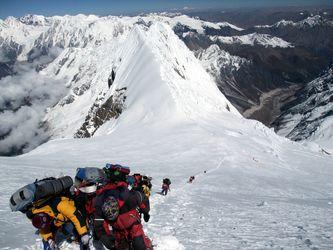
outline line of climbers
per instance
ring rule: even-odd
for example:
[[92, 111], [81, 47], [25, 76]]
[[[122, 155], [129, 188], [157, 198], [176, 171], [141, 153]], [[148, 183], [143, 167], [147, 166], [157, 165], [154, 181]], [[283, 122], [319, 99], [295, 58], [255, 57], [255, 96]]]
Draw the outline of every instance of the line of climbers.
[[[153, 249], [151, 240], [145, 235], [141, 221], [142, 215], [145, 222], [149, 221], [150, 217], [149, 213], [150, 209], [149, 200], [152, 178], [138, 174], [130, 175], [130, 168], [117, 164], [107, 164], [103, 169], [90, 167], [76, 169], [75, 181], [69, 176], [57, 178], [52, 177], [38, 180], [19, 189], [10, 197], [10, 206], [13, 211], [19, 211], [25, 214], [37, 229], [43, 241], [44, 250], [56, 250], [64, 241], [80, 243], [80, 249], [90, 249], [91, 244], [96, 249], [129, 250], [148, 250]], [[161, 193], [166, 195], [171, 183], [169, 179], [164, 179]]]

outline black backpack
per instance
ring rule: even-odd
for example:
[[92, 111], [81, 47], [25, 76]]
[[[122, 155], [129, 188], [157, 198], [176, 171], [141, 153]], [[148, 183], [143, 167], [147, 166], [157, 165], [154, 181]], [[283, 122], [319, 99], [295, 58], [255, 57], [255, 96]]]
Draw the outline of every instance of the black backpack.
[[164, 180], [163, 178], [163, 183], [167, 185], [171, 185], [171, 182], [169, 178], [165, 178]]
[[13, 211], [17, 211], [26, 212], [28, 208], [32, 206], [35, 203], [40, 205], [40, 201], [45, 200], [49, 200], [46, 198], [50, 198], [56, 196], [56, 195], [69, 194], [69, 190], [73, 183], [73, 179], [69, 176], [66, 176], [58, 178], [51, 177], [40, 180], [37, 180], [33, 183], [27, 185], [23, 187], [18, 190], [11, 196], [10, 201], [10, 206]]

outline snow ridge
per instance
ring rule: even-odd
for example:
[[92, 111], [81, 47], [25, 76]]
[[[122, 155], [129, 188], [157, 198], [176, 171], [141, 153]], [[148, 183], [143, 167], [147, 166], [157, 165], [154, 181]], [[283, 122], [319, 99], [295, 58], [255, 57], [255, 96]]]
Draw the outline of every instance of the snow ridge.
[[223, 22], [215, 23], [201, 20], [198, 18], [193, 18], [186, 15], [174, 15], [171, 17], [168, 15], [149, 14], [149, 15], [141, 17], [146, 21], [151, 20], [160, 21], [168, 24], [173, 28], [179, 24], [183, 25], [187, 27], [192, 30], [194, 30], [200, 34], [204, 34], [205, 29], [206, 27], [218, 30], [224, 27], [229, 27], [238, 31], [244, 30], [242, 28], [238, 27], [227, 22]]
[[243, 31], [244, 29], [237, 26], [229, 23], [227, 22], [218, 22], [217, 25], [221, 27], [229, 27], [235, 30], [239, 31]]
[[[135, 25], [133, 29], [120, 34], [115, 37], [110, 38], [111, 43], [106, 39], [93, 49], [81, 48], [68, 48], [52, 63], [44, 70], [45, 74], [53, 74], [57, 78], [68, 79], [67, 85], [72, 87], [71, 93], [67, 96], [55, 107], [50, 110], [46, 118], [54, 127], [53, 137], [71, 137], [84, 121], [86, 116], [91, 108], [91, 100], [96, 100], [96, 105], [101, 104], [107, 100], [120, 89], [126, 88], [126, 95], [124, 119], [129, 123], [134, 123], [140, 121], [161, 121], [171, 117], [185, 117], [193, 119], [214, 113], [229, 112], [238, 115], [240, 114], [221, 93], [214, 82], [186, 46], [174, 33], [168, 25], [158, 22], [147, 28], [141, 25]], [[106, 81], [113, 67], [116, 68], [116, 79], [109, 90]], [[95, 133], [99, 135], [112, 131], [105, 126]], [[110, 127], [114, 128], [114, 121], [110, 123]], [[83, 111], [79, 114], [75, 111], [79, 109]], [[120, 115], [119, 121], [122, 121], [122, 115]], [[162, 104], [159, 100], [164, 100]]]
[[[167, 81], [172, 92], [173, 98], [177, 101], [182, 103], [181, 105], [187, 114], [195, 114], [200, 117], [202, 114], [214, 112], [219, 113], [219, 112], [228, 110], [235, 114], [238, 114], [238, 112], [223, 95], [221, 95], [216, 85], [200, 64], [199, 62], [184, 44], [178, 38], [171, 29], [172, 28], [160, 23], [152, 26], [147, 34], [150, 39], [147, 39], [159, 61], [160, 65], [167, 66], [161, 69], [162, 78]], [[167, 48], [168, 52], [162, 52], [166, 44], [168, 44]]]
[[262, 34], [255, 32], [255, 33], [239, 36], [211, 36], [210, 39], [215, 42], [218, 41], [222, 43], [229, 44], [240, 44], [249, 45], [251, 46], [258, 45], [266, 47], [277, 47], [284, 48], [293, 47], [290, 43], [278, 37], [276, 37], [266, 34]]

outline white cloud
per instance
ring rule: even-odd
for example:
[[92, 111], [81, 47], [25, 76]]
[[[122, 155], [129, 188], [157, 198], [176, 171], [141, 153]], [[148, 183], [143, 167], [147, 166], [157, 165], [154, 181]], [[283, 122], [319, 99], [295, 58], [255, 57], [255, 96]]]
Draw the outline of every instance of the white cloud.
[[[36, 72], [34, 68], [37, 62], [31, 64], [23, 63], [15, 65], [16, 74], [12, 76], [8, 76], [0, 80], [0, 154], [7, 154], [14, 149], [23, 149], [23, 152], [27, 152], [40, 144], [48, 138], [48, 134], [41, 125], [47, 108], [56, 104], [67, 92], [66, 88], [62, 81], [52, 79]], [[50, 57], [42, 57], [37, 63], [49, 63]]]
[[44, 113], [41, 107], [35, 106], [23, 106], [15, 112], [11, 111], [6, 111], [1, 114], [0, 119], [0, 130], [7, 134], [5, 138], [0, 141], [0, 152], [7, 154], [14, 148], [18, 149], [23, 148], [23, 152], [26, 152], [32, 149], [47, 139], [48, 136], [46, 132], [41, 128], [40, 123], [43, 117], [42, 117]]

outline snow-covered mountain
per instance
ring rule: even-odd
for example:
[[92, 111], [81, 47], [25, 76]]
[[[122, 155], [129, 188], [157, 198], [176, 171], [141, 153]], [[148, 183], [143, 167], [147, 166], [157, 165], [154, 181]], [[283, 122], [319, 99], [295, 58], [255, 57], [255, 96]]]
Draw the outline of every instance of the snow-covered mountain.
[[[19, 19], [13, 17], [9, 17], [4, 21], [0, 19], [0, 49], [1, 61], [15, 61], [17, 57], [21, 55], [18, 59], [21, 60], [25, 60], [26, 55], [29, 53], [34, 46], [34, 43], [40, 34], [48, 28], [43, 24], [47, 21], [40, 23], [34, 23], [33, 18], [45, 20], [45, 17], [36, 16], [27, 16], [20, 21]], [[27, 21], [29, 17], [30, 17], [32, 23], [28, 23]]]
[[281, 26], [291, 26], [303, 29], [308, 28], [312, 28], [316, 26], [333, 26], [333, 22], [326, 19], [320, 15], [316, 15], [308, 17], [306, 19], [296, 22], [286, 20], [282, 20], [272, 25], [258, 25], [254, 27], [263, 28], [269, 28], [273, 27], [277, 28]]
[[[90, 137], [108, 120], [117, 117], [126, 106], [128, 88], [123, 84], [118, 85], [119, 81], [123, 81], [118, 74], [118, 70], [124, 71], [125, 64], [121, 61], [125, 54], [122, 50], [134, 26], [138, 26], [146, 32], [151, 25], [157, 22], [166, 23], [179, 36], [194, 53], [206, 70], [217, 83], [220, 89], [238, 110], [242, 112], [259, 103], [261, 97], [260, 92], [265, 93], [280, 87], [286, 87], [287, 83], [303, 78], [310, 79], [321, 67], [322, 62], [310, 63], [315, 57], [297, 46], [278, 37], [262, 33], [258, 31], [250, 33], [251, 29], [245, 30], [226, 22], [213, 23], [179, 14], [172, 15], [166, 13], [132, 17], [116, 17], [112, 16], [102, 17], [91, 15], [63, 16], [46, 17], [35, 15], [29, 15], [18, 19], [10, 17], [5, 20], [0, 20], [0, 41], [1, 74], [4, 76], [16, 72], [13, 63], [27, 60], [33, 62], [33, 66], [45, 82], [51, 82], [46, 76], [61, 82], [67, 89], [66, 93], [59, 95], [58, 105], [54, 108], [50, 109], [45, 119], [33, 122], [39, 131], [52, 130], [51, 134], [41, 135], [43, 141], [50, 136], [54, 138], [63, 137]], [[325, 25], [329, 25], [329, 21], [319, 16], [314, 16], [293, 24], [291, 27], [308, 24], [308, 28]], [[277, 32], [274, 30], [282, 30], [282, 21], [274, 25], [257, 27], [261, 31]], [[107, 89], [107, 80], [113, 68], [117, 70], [115, 83], [111, 89]], [[184, 77], [182, 67], [192, 67], [185, 63], [181, 66], [177, 65], [180, 60], [177, 56], [174, 72], [179, 72], [176, 77]], [[239, 34], [231, 36], [219, 35], [225, 33], [226, 29]], [[23, 97], [22, 105], [29, 105], [29, 94]], [[276, 64], [280, 65], [278, 70], [271, 70]], [[75, 111], [79, 105], [81, 110], [80, 114]], [[9, 134], [0, 133], [3, 138]], [[283, 48], [288, 48], [288, 52], [283, 52]], [[108, 108], [113, 112], [103, 112]], [[294, 61], [289, 58], [300, 58]]]
[[210, 38], [214, 41], [220, 41], [221, 43], [232, 44], [238, 44], [249, 45], [253, 46], [256, 45], [260, 45], [266, 47], [276, 47], [285, 48], [292, 47], [292, 44], [289, 43], [280, 38], [276, 37], [273, 37], [267, 34], [251, 33], [253, 34], [248, 34], [240, 36], [213, 36]]
[[[124, 102], [122, 106], [126, 109], [134, 111], [131, 106], [138, 90], [147, 89], [147, 93], [150, 97], [141, 102], [141, 106], [151, 110], [152, 114], [158, 112], [153, 109], [170, 110], [174, 109], [185, 114], [190, 117], [201, 117], [205, 112], [197, 112], [195, 106], [201, 106], [201, 109], [216, 110], [216, 111], [230, 109], [233, 113], [238, 113], [225, 98], [221, 103], [216, 85], [202, 67], [194, 56], [178, 38], [173, 32], [170, 27], [162, 24], [156, 24], [145, 30], [137, 26], [131, 31], [111, 44], [107, 43], [103, 44], [91, 51], [86, 49], [72, 53], [67, 50], [54, 61], [48, 68], [49, 72], [44, 70], [48, 75], [57, 73], [57, 77], [65, 78], [82, 72], [82, 67], [86, 67], [83, 78], [79, 75], [71, 80], [75, 85], [72, 92], [58, 105], [48, 112], [47, 119], [57, 132], [52, 133], [54, 137], [72, 137], [87, 119], [95, 119], [94, 114], [88, 113], [92, 108], [101, 107], [110, 99], [119, 98], [118, 94], [123, 91]], [[170, 90], [173, 102], [169, 102], [164, 93], [160, 97], [160, 89], [163, 85], [158, 82], [165, 82]], [[116, 79], [109, 90], [107, 80], [111, 72], [112, 67], [116, 68]], [[186, 89], [189, 97], [184, 96], [180, 103], [178, 96], [185, 94], [180, 89]], [[143, 118], [138, 109], [135, 113], [139, 121]], [[133, 78], [129, 78], [129, 72], [137, 72]], [[146, 86], [148, 78], [152, 78], [149, 86]], [[93, 121], [87, 126], [98, 126]], [[76, 88], [81, 88], [82, 92], [75, 93]], [[155, 104], [164, 99], [163, 105]], [[79, 105], [81, 113], [76, 113]], [[73, 73], [73, 68], [77, 69], [77, 73]], [[153, 73], [160, 72], [160, 76]], [[83, 91], [82, 86], [87, 86]], [[60, 61], [65, 63], [59, 65]], [[91, 61], [86, 60], [91, 57]], [[71, 98], [71, 102], [66, 101]], [[72, 66], [68, 67], [69, 62]]]
[[262, 25], [256, 26], [248, 30], [251, 32], [267, 33], [268, 34], [279, 37], [291, 43], [295, 46], [300, 46], [312, 49], [316, 51], [319, 56], [322, 52], [330, 55], [332, 52], [332, 39], [331, 39], [333, 32], [333, 22], [329, 20], [324, 16], [318, 15], [314, 15], [297, 22], [282, 20], [272, 25]]
[[[226, 22], [215, 23], [199, 20], [201, 19], [191, 18], [185, 15], [149, 14], [150, 15], [131, 17], [113, 17], [115, 16], [100, 17], [92, 15], [87, 16], [83, 15], [59, 17], [61, 16], [46, 17], [38, 15], [29, 15], [19, 18], [9, 17], [4, 20], [0, 20], [0, 31], [1, 55], [5, 56], [10, 54], [12, 48], [20, 56], [18, 60], [26, 60], [32, 49], [45, 49], [49, 47], [56, 46], [64, 48], [69, 47], [83, 47], [88, 45], [88, 43], [96, 43], [109, 38], [127, 30], [132, 28], [134, 23], [140, 23], [148, 26], [152, 23], [157, 21], [167, 23], [173, 28], [180, 25], [190, 30], [200, 33], [204, 33], [206, 28], [217, 30], [227, 27], [240, 31], [242, 29]], [[9, 59], [15, 59], [13, 56]]]
[[276, 122], [277, 129], [279, 134], [294, 140], [305, 140], [317, 142], [325, 148], [331, 150], [333, 146], [332, 142], [333, 134], [333, 70], [331, 67], [326, 73], [309, 83], [296, 94], [296, 99], [285, 107], [283, 112]]
[[[256, 32], [247, 34], [248, 31], [226, 22], [213, 23], [179, 14], [172, 15], [166, 13], [132, 17], [116, 17], [112, 16], [102, 17], [91, 15], [63, 16], [46, 17], [35, 15], [29, 15], [18, 19], [11, 17], [0, 21], [0, 40], [1, 76], [14, 74], [18, 75], [15, 79], [9, 78], [3, 81], [2, 86], [5, 90], [7, 82], [16, 81], [15, 89], [8, 89], [1, 103], [6, 105], [3, 109], [10, 115], [17, 112], [18, 104], [25, 107], [32, 113], [29, 124], [30, 136], [23, 133], [20, 139], [10, 136], [25, 127], [15, 125], [15, 130], [8, 130], [11, 124], [0, 130], [3, 147], [9, 148], [9, 154], [26, 152], [31, 149], [29, 143], [36, 134], [40, 143], [50, 138], [73, 137], [92, 137], [107, 120], [117, 119], [126, 106], [130, 99], [127, 79], [124, 72], [128, 70], [128, 63], [122, 60], [127, 57], [127, 53], [137, 53], [130, 48], [125, 50], [132, 38], [133, 26], [141, 34], [134, 44], [147, 44], [151, 39], [143, 38], [154, 23], [163, 23], [169, 26], [194, 53], [214, 81], [231, 102], [241, 112], [259, 104], [261, 94], [276, 88], [301, 78], [308, 78], [321, 67], [320, 63], [311, 64], [312, 55], [278, 37]], [[191, 76], [195, 76], [202, 81], [210, 77], [204, 72], [193, 69], [200, 68], [190, 52], [175, 36], [172, 40], [177, 45], [168, 60], [160, 60], [161, 68], [167, 69], [172, 79], [180, 78], [184, 82], [196, 80]], [[19, 91], [20, 95], [16, 104], [7, 96], [18, 88], [21, 77], [26, 79], [26, 68], [23, 74], [17, 64], [26, 61], [30, 62], [29, 79], [37, 78], [42, 85], [59, 92], [51, 102], [43, 101], [37, 111], [31, 97], [42, 93], [36, 93], [32, 82]], [[113, 68], [117, 72], [114, 84], [108, 89], [108, 79]], [[167, 47], [162, 44], [169, 43], [169, 37], [161, 44], [160, 38], [149, 46]], [[221, 36], [226, 30], [246, 34], [234, 36]], [[24, 140], [19, 147], [10, 147], [19, 140]], [[21, 111], [22, 115], [20, 121], [26, 117], [26, 112]], [[278, 64], [281, 75], [278, 70], [270, 70]], [[188, 72], [200, 72], [199, 77]], [[48, 107], [47, 115], [43, 110]], [[283, 48], [288, 48], [288, 52], [284, 52]], [[49, 96], [46, 90], [43, 96]], [[298, 65], [295, 69], [294, 60]]]
[[[234, 56], [229, 53], [225, 51], [220, 49], [216, 44], [211, 45], [211, 46], [204, 50], [199, 50], [196, 52], [198, 58], [207, 70], [208, 69], [212, 71], [215, 71], [220, 69], [220, 67], [225, 68], [231, 67], [228, 71], [232, 71], [239, 70], [242, 64], [249, 63], [251, 62], [241, 57]], [[212, 73], [217, 75], [217, 72]]]
[[[215, 79], [220, 89], [238, 110], [247, 117], [259, 120], [269, 126], [273, 126], [279, 122], [273, 122], [283, 111], [281, 107], [287, 105], [294, 97], [296, 90], [304, 87], [307, 83], [316, 78], [330, 65], [333, 52], [332, 47], [333, 27], [327, 17], [319, 15], [292, 22], [280, 21], [272, 25], [264, 25], [251, 27], [230, 35], [213, 33], [209, 35], [199, 35], [192, 32], [187, 34], [183, 40], [196, 54], [206, 69]], [[208, 48], [218, 45], [218, 49], [213, 49], [227, 52], [229, 54], [222, 56], [226, 59], [219, 61], [225, 63], [213, 64], [209, 61], [218, 61], [219, 53], [213, 55]], [[229, 55], [247, 62], [240, 64], [235, 60], [233, 66]], [[231, 62], [230, 66], [226, 66], [225, 62]], [[207, 56], [201, 56], [207, 51]]]
[[[10, 195], [19, 187], [45, 176], [67, 174], [74, 175], [76, 167], [90, 166], [103, 167], [106, 162], [120, 163], [130, 166], [133, 171], [153, 176], [153, 189], [151, 199], [151, 222], [143, 224], [145, 230], [159, 250], [198, 249], [237, 249], [316, 248], [329, 249], [333, 246], [331, 226], [333, 222], [332, 209], [332, 156], [322, 152], [316, 144], [304, 146], [279, 136], [259, 122], [243, 118], [219, 90], [200, 62], [178, 37], [167, 22], [154, 21], [160, 17], [109, 17], [81, 16], [54, 17], [45, 22], [46, 27], [36, 38], [33, 52], [22, 49], [17, 55], [21, 58], [35, 58], [33, 65], [39, 69], [32, 75], [35, 80], [42, 78], [41, 85], [54, 90], [59, 85], [67, 87], [64, 95], [58, 96], [58, 104], [48, 108], [44, 121], [48, 123], [52, 132], [52, 139], [28, 153], [18, 157], [0, 157], [0, 223], [0, 248], [8, 249], [40, 249], [40, 244], [30, 223], [23, 214], [10, 213], [8, 203]], [[210, 53], [220, 55], [224, 65], [239, 65], [248, 63], [213, 46], [201, 56], [214, 65], [215, 61], [205, 56]], [[172, 180], [171, 191], [166, 198], [157, 194], [163, 177], [168, 177]], [[42, 19], [25, 22], [44, 26]], [[116, 74], [112, 84], [108, 80], [113, 69]], [[192, 174], [196, 179], [191, 185], [186, 182]], [[47, 96], [48, 92], [44, 90], [39, 94]], [[74, 244], [66, 249], [78, 249]], [[229, 60], [223, 60], [222, 55], [229, 56]], [[48, 46], [60, 47], [55, 51]], [[27, 104], [33, 100], [26, 100]]]
[[[3, 41], [1, 54], [5, 62], [22, 62], [26, 61], [30, 62], [35, 77], [41, 78], [44, 85], [51, 85], [53, 80], [57, 82], [55, 89], [60, 89], [59, 85], [68, 87], [66, 94], [58, 95], [58, 104], [54, 107], [45, 106], [45, 102], [38, 110], [39, 115], [34, 115], [33, 126], [38, 132], [32, 131], [31, 136], [25, 136], [19, 146], [13, 144], [19, 140], [13, 135], [21, 128], [8, 130], [9, 124], [1, 131], [0, 135], [3, 139], [1, 147], [9, 149], [5, 153], [25, 152], [31, 149], [29, 141], [34, 140], [34, 135], [41, 142], [48, 138], [71, 137], [90, 137], [107, 121], [113, 118], [118, 118], [123, 109], [131, 102], [133, 90], [127, 86], [132, 81], [139, 81], [139, 79], [127, 79], [128, 70], [139, 70], [143, 60], [133, 59], [134, 55], [143, 52], [133, 50], [145, 47], [148, 42], [150, 50], [154, 49], [169, 50], [162, 55], [170, 54], [151, 66], [152, 70], [157, 67], [164, 71], [163, 78], [170, 82], [176, 79], [184, 82], [182, 88], [187, 88], [189, 92], [194, 84], [201, 84], [208, 81], [213, 89], [215, 84], [193, 55], [174, 34], [171, 28], [179, 27], [180, 23], [190, 29], [201, 33], [206, 26], [216, 30], [228, 24], [222, 23], [216, 24], [180, 15], [173, 16], [152, 14], [147, 16], [127, 17], [99, 17], [92, 15], [63, 16], [46, 17], [31, 15], [18, 19], [10, 17], [1, 22], [0, 37]], [[30, 83], [28, 91], [21, 91], [22, 99], [21, 106], [27, 106], [30, 111], [35, 112], [35, 105], [31, 105], [32, 93], [34, 89], [34, 83]], [[170, 27], [168, 31], [160, 31], [161, 35], [154, 40], [146, 37], [148, 33], [152, 33], [149, 27], [156, 23], [164, 23]], [[17, 114], [17, 107], [12, 105], [11, 99], [6, 97], [17, 89], [11, 89], [1, 103], [6, 105], [3, 109], [9, 114], [13, 113]], [[216, 101], [202, 92], [195, 94], [197, 105], [202, 105], [202, 100], [209, 101], [211, 106], [217, 105]], [[116, 80], [109, 90], [108, 81], [112, 69], [116, 71]], [[187, 110], [188, 103], [177, 103], [177, 109], [182, 109], [189, 114], [194, 112]], [[232, 110], [232, 105], [226, 100], [224, 104], [220, 103], [218, 108], [227, 107]], [[4, 88], [12, 80], [10, 75], [2, 84]], [[137, 66], [130, 66], [128, 60], [137, 60]], [[41, 120], [44, 114], [42, 109], [49, 108], [45, 118]], [[171, 95], [177, 95], [177, 88], [175, 88]], [[156, 88], [152, 85], [149, 89]]]

